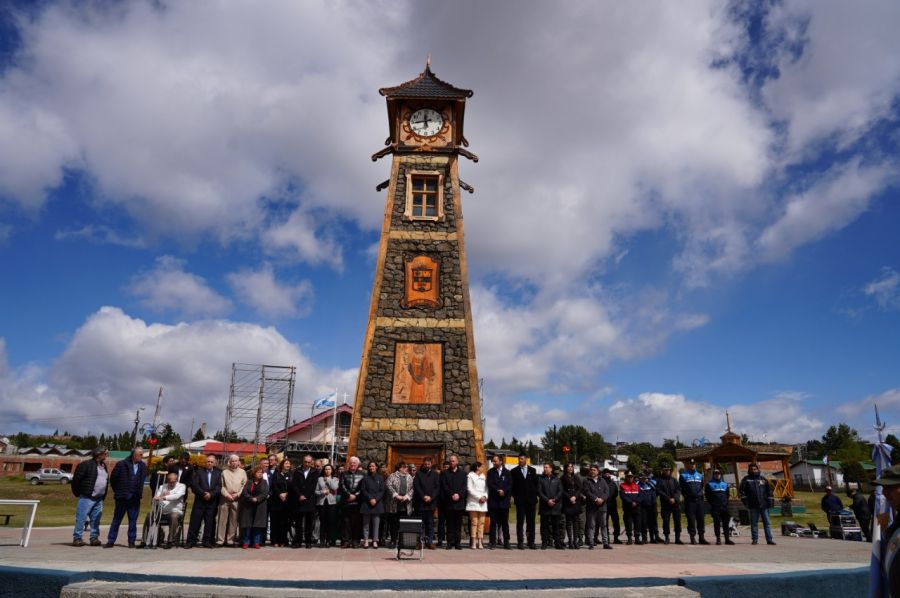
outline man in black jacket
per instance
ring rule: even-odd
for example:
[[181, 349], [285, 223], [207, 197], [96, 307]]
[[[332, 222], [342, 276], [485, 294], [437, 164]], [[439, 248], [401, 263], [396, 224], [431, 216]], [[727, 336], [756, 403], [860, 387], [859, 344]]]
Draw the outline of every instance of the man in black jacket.
[[461, 543], [460, 530], [462, 515], [465, 510], [467, 494], [467, 477], [465, 471], [459, 466], [458, 457], [454, 455], [449, 458], [449, 468], [441, 474], [441, 495], [444, 499], [446, 511], [447, 539], [447, 549], [455, 548], [461, 550]]
[[[515, 501], [517, 513], [517, 543], [520, 550], [524, 548], [524, 544], [527, 535], [527, 541], [529, 549], [536, 549], [535, 538], [535, 509], [538, 501], [537, 482], [537, 475], [534, 468], [526, 464], [526, 455], [520, 454], [518, 458], [519, 465], [511, 471], [512, 483], [512, 494]], [[523, 522], [528, 527], [523, 530]]]
[[138, 517], [142, 498], [144, 482], [147, 476], [147, 467], [143, 460], [143, 449], [135, 446], [128, 459], [122, 460], [117, 463], [110, 475], [110, 485], [114, 493], [115, 507], [114, 515], [109, 528], [107, 540], [105, 547], [110, 549], [114, 546], [122, 519], [127, 513], [128, 519], [128, 528], [127, 532], [128, 546], [133, 549], [136, 542]]
[[[619, 488], [618, 481], [612, 474], [616, 473], [609, 469], [603, 469], [603, 477], [609, 489], [609, 497], [607, 501], [607, 520], [605, 523], [609, 528], [609, 522], [612, 522], [613, 537], [612, 544], [621, 544], [619, 537], [621, 533], [620, 520], [618, 506]], [[594, 533], [594, 542], [596, 545], [598, 538], [596, 530]]]
[[486, 483], [488, 490], [488, 505], [490, 520], [489, 548], [493, 548], [501, 543], [505, 549], [510, 549], [509, 515], [510, 501], [512, 489], [512, 478], [510, 473], [503, 464], [500, 455], [492, 455], [492, 467], [486, 478]]
[[201, 522], [204, 528], [202, 545], [207, 548], [215, 548], [215, 521], [222, 484], [221, 472], [216, 466], [216, 457], [209, 454], [206, 458], [205, 468], [195, 472], [191, 484], [195, 497], [191, 513], [191, 519], [185, 548], [192, 548], [197, 544]]
[[595, 464], [590, 467], [590, 475], [584, 480], [583, 487], [586, 509], [585, 536], [589, 549], [593, 549], [596, 543], [596, 530], [599, 528], [604, 549], [611, 549], [609, 541], [606, 517], [606, 513], [612, 500], [610, 496], [610, 489], [605, 479], [599, 477], [599, 465]]
[[319, 473], [313, 466], [313, 457], [308, 454], [303, 457], [302, 467], [294, 472], [290, 492], [290, 501], [292, 505], [294, 514], [294, 534], [293, 547], [297, 548], [304, 544], [307, 549], [311, 549], [314, 523], [316, 512], [316, 500], [315, 493], [318, 481]]
[[768, 481], [760, 475], [759, 466], [755, 463], [750, 463], [748, 470], [748, 475], [743, 478], [740, 483], [740, 497], [743, 503], [749, 509], [750, 515], [751, 538], [753, 546], [758, 544], [758, 520], [762, 518], [767, 545], [776, 545], [772, 534], [768, 510], [774, 506], [774, 500], [771, 487]]
[[663, 526], [664, 544], [670, 544], [670, 517], [673, 521], [675, 536], [675, 544], [683, 544], [680, 537], [682, 532], [681, 521], [681, 494], [678, 482], [671, 475], [671, 466], [662, 466], [662, 476], [657, 480], [656, 489], [660, 503]]
[[418, 516], [422, 519], [423, 525], [420, 543], [428, 549], [435, 549], [434, 540], [434, 510], [440, 494], [440, 476], [433, 468], [433, 461], [431, 457], [426, 457], [423, 461], [423, 465], [415, 475], [413, 483], [413, 507]]
[[82, 539], [85, 520], [90, 521], [90, 546], [97, 546], [101, 545], [99, 538], [99, 524], [108, 483], [108, 472], [105, 464], [108, 454], [106, 447], [97, 447], [91, 452], [92, 458], [82, 462], [76, 467], [71, 484], [71, 490], [78, 499], [72, 545], [78, 547], [86, 545]]
[[562, 502], [563, 494], [561, 482], [553, 472], [553, 467], [552, 463], [544, 462], [543, 467], [543, 473], [538, 479], [538, 494], [540, 502], [542, 550], [554, 546], [558, 549], [565, 549], [562, 539], [562, 531], [560, 527], [560, 521], [562, 514]]

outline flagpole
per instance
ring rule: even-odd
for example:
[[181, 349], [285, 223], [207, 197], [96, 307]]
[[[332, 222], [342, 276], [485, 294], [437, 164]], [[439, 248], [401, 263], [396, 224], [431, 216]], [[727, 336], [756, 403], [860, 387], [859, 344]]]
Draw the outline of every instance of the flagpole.
[[335, 457], [336, 447], [336, 431], [337, 409], [337, 394], [338, 390], [335, 386], [334, 396], [333, 419], [332, 442], [331, 458], [330, 462], [334, 468]]

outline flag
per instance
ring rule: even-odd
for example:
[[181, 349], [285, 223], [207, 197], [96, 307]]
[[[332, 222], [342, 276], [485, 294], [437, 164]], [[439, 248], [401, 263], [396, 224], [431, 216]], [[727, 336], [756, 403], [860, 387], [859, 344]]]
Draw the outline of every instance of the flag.
[[336, 390], [318, 399], [314, 402], [313, 409], [317, 409], [329, 407], [334, 407], [336, 403], [336, 398], [337, 392]]

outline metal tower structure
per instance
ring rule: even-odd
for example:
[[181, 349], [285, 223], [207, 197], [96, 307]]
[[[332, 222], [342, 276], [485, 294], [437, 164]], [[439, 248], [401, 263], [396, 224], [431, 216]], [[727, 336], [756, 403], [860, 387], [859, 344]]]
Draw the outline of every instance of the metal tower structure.
[[[257, 446], [271, 435], [286, 429], [290, 425], [296, 370], [294, 366], [282, 366], [233, 363], [231, 381], [225, 423], [225, 440], [237, 439], [251, 441]], [[284, 449], [285, 438], [274, 442], [270, 449]], [[257, 456], [254, 454], [252, 463], [256, 463]]]

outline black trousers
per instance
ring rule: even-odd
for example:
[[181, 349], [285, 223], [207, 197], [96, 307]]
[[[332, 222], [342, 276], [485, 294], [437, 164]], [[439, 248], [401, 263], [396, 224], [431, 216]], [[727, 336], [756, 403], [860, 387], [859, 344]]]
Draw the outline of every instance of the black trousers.
[[[516, 503], [517, 513], [517, 521], [516, 525], [517, 535], [517, 544], [522, 545], [527, 535], [527, 543], [530, 546], [535, 544], [535, 504], [529, 505]], [[525, 524], [526, 528], [523, 528], [523, 523]]]
[[685, 501], [684, 508], [687, 521], [688, 532], [691, 537], [698, 535], [702, 537], [705, 533], [704, 512], [703, 501]]
[[502, 543], [509, 546], [510, 541], [509, 518], [509, 508], [505, 509], [494, 509], [489, 512], [490, 519], [489, 538], [489, 542], [493, 545]]
[[358, 503], [354, 506], [345, 505], [343, 509], [343, 528], [342, 545], [354, 545], [359, 542], [362, 535], [362, 522]]
[[441, 504], [438, 508], [437, 535], [437, 543], [440, 544], [447, 540], [446, 525], [446, 520], [447, 504]]
[[655, 505], [641, 505], [640, 508], [642, 527], [641, 532], [641, 538], [645, 543], [648, 539], [653, 540], [658, 531], [654, 533], [656, 509], [655, 510]]
[[670, 536], [670, 518], [673, 520], [674, 530], [676, 537], [680, 536], [682, 530], [681, 521], [681, 514], [680, 503], [671, 504], [664, 498], [661, 503], [661, 511], [663, 526], [663, 532], [665, 536]]
[[333, 543], [336, 533], [336, 523], [337, 505], [328, 503], [317, 506], [319, 521], [319, 540], [320, 544], [327, 545]]
[[607, 509], [606, 513], [607, 523], [607, 527], [609, 521], [612, 521], [613, 537], [617, 540], [621, 533], [619, 513], [616, 500], [614, 500], [607, 503]]
[[311, 546], [315, 522], [316, 511], [303, 511], [301, 512], [296, 512], [294, 516], [294, 545], [296, 546], [304, 543]]
[[865, 537], [867, 542], [872, 543], [872, 519], [858, 518], [858, 521]]
[[727, 507], [723, 508], [721, 507], [717, 508], [713, 507], [711, 510], [711, 514], [713, 521], [715, 535], [717, 539], [720, 539], [720, 534], [723, 533], [727, 541], [730, 537], [729, 523], [730, 517]]
[[541, 513], [541, 540], [543, 546], [562, 545], [562, 540], [561, 525], [562, 515], [549, 512]]
[[203, 543], [215, 544], [215, 520], [218, 508], [218, 501], [214, 500], [206, 502], [198, 498], [195, 501], [191, 511], [191, 521], [189, 526], [187, 544], [197, 544], [201, 522], [204, 526], [203, 537]]
[[623, 513], [624, 524], [628, 538], [640, 539], [642, 534], [643, 529], [641, 515], [641, 510], [639, 506], [632, 507], [631, 505], [623, 506]]
[[269, 515], [270, 519], [270, 537], [271, 543], [283, 545], [287, 543], [288, 528], [290, 519], [288, 509], [283, 506], [281, 508], [270, 511]]
[[451, 509], [447, 509], [445, 519], [447, 543], [448, 546], [461, 546], [461, 523], [464, 512], [461, 510]]

